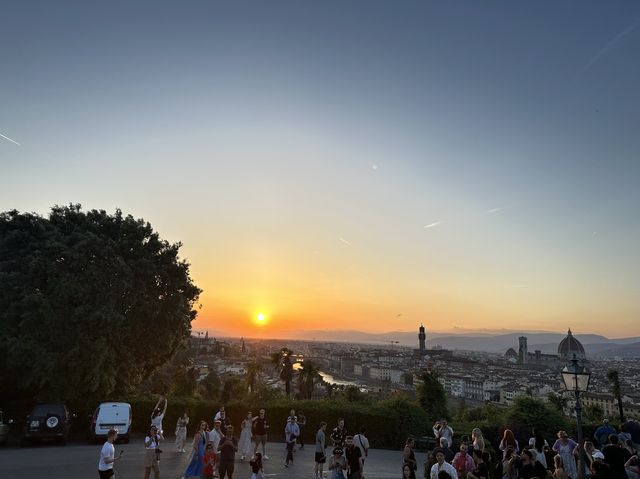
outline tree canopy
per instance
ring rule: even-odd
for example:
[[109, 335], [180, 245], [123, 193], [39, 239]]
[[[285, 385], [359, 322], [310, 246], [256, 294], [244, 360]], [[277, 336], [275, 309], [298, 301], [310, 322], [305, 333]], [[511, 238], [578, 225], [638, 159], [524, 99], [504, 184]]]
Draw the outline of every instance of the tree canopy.
[[438, 380], [439, 374], [435, 371], [428, 372], [426, 371], [421, 374], [419, 383], [416, 388], [418, 401], [431, 420], [449, 418], [446, 394], [444, 389]]
[[53, 207], [48, 217], [11, 211], [0, 214], [0, 384], [12, 385], [0, 394], [16, 397], [32, 397], [49, 400], [69, 400], [81, 398], [107, 398], [110, 394], [129, 391], [173, 356], [177, 349], [190, 334], [191, 322], [196, 316], [194, 307], [200, 292], [189, 276], [189, 265], [177, 256], [181, 243], [171, 244], [161, 239], [148, 222], [123, 215], [119, 209], [112, 215], [102, 210], [83, 211], [79, 204], [66, 207]]

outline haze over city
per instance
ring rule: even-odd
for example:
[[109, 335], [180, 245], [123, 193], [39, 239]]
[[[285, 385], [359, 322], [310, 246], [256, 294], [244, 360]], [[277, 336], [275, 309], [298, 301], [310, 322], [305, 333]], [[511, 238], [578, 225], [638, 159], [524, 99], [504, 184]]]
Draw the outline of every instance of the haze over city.
[[181, 255], [190, 263], [193, 280], [203, 291], [194, 330], [211, 330], [220, 334], [268, 338], [314, 330], [412, 331], [423, 322], [430, 332], [495, 330], [595, 333], [609, 337], [640, 336], [640, 196], [640, 134], [640, 5], [636, 3], [502, 3], [498, 9], [478, 2], [268, 2], [255, 4], [152, 1], [66, 4], [9, 2], [3, 6], [0, 32], [2, 75], [0, 94], [0, 210], [32, 211], [45, 215], [54, 204], [81, 203], [85, 209], [117, 209], [150, 222], [163, 239], [182, 242]]

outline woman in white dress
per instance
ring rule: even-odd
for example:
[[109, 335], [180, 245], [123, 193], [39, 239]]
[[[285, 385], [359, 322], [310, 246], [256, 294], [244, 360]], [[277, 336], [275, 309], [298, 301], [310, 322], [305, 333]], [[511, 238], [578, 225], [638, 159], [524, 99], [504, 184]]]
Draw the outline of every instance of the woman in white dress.
[[252, 433], [253, 417], [251, 411], [249, 411], [246, 417], [241, 424], [241, 433], [239, 442], [238, 449], [241, 455], [241, 460], [245, 460], [247, 456], [251, 456], [253, 446], [252, 445]]
[[184, 453], [185, 451], [184, 447], [185, 445], [187, 434], [187, 426], [189, 423], [189, 417], [186, 411], [179, 417], [177, 421], [175, 434], [176, 436], [176, 440], [175, 442], [177, 451]]

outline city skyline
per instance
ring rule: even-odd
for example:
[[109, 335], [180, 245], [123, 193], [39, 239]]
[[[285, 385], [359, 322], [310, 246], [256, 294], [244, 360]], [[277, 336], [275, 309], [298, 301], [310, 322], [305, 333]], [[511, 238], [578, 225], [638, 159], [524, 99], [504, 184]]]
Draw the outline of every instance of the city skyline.
[[366, 2], [307, 4], [284, 2], [235, 4], [191, 2], [81, 3], [13, 2], [4, 7], [0, 40], [11, 47], [0, 52], [5, 74], [0, 91], [0, 210], [34, 211], [45, 215], [54, 204], [81, 203], [85, 209], [117, 209], [150, 222], [163, 239], [183, 242], [182, 255], [191, 265], [191, 276], [204, 293], [193, 329], [219, 331], [229, 336], [274, 337], [293, 330], [413, 331], [422, 321], [432, 331], [499, 329], [603, 334], [608, 337], [640, 336], [640, 240], [639, 153], [640, 95], [640, 5], [629, 1], [610, 6], [596, 2], [563, 5], [459, 2], [455, 4]]

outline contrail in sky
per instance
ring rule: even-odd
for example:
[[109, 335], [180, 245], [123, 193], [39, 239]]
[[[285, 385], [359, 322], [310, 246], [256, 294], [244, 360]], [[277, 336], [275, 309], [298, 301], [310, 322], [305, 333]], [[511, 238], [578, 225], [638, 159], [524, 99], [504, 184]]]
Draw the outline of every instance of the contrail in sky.
[[617, 44], [621, 41], [623, 37], [627, 35], [640, 25], [640, 21], [637, 17], [632, 24], [624, 30], [620, 32], [601, 49], [588, 63], [583, 69], [583, 72], [587, 70], [592, 66], [604, 55], [613, 48]]
[[424, 228], [431, 228], [439, 225], [443, 222], [439, 221], [436, 221], [436, 222], [429, 224], [425, 225]]
[[351, 243], [345, 239], [341, 237], [338, 239], [347, 245], [350, 246], [351, 246]]
[[1, 137], [17, 145], [17, 146], [21, 146], [21, 144], [14, 140], [2, 134], [0, 134], [0, 138]]
[[497, 207], [488, 210], [487, 213], [495, 213], [505, 209], [505, 207]]

